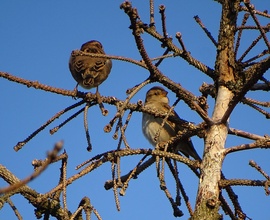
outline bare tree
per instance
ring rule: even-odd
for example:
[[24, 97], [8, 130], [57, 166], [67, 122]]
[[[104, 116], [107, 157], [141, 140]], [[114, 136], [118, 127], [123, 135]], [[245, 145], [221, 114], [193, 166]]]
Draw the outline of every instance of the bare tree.
[[[270, 114], [267, 110], [270, 103], [253, 99], [247, 97], [247, 93], [254, 91], [262, 93], [270, 91], [270, 81], [265, 76], [270, 66], [270, 43], [267, 35], [270, 29], [269, 24], [263, 24], [260, 19], [268, 20], [270, 16], [267, 11], [259, 11], [249, 1], [231, 0], [217, 0], [215, 4], [220, 4], [222, 8], [218, 35], [217, 40], [204, 25], [199, 16], [194, 16], [195, 20], [212, 43], [216, 51], [216, 61], [213, 67], [208, 66], [191, 55], [192, 51], [188, 51], [179, 31], [174, 38], [168, 36], [165, 5], [159, 5], [159, 12], [162, 25], [161, 32], [157, 31], [155, 20], [158, 16], [154, 11], [154, 1], [150, 0], [149, 22], [141, 20], [139, 11], [128, 1], [122, 3], [120, 7], [130, 20], [130, 28], [137, 48], [142, 60], [140, 61], [125, 57], [73, 51], [74, 56], [102, 57], [129, 62], [147, 70], [149, 73], [143, 82], [127, 90], [127, 96], [124, 101], [112, 96], [107, 97], [94, 94], [60, 89], [17, 77], [5, 72], [0, 72], [0, 76], [11, 81], [48, 92], [73, 97], [80, 100], [75, 104], [64, 109], [53, 116], [39, 128], [14, 147], [15, 151], [21, 150], [23, 146], [54, 121], [76, 107], [86, 105], [69, 117], [60, 124], [49, 131], [52, 135], [72, 120], [76, 120], [76, 116], [84, 112], [84, 124], [88, 146], [92, 146], [88, 126], [87, 113], [89, 108], [102, 103], [115, 106], [116, 112], [114, 116], [104, 128], [104, 132], [110, 132], [115, 128], [114, 138], [119, 140], [117, 147], [105, 152], [97, 154], [77, 167], [81, 171], [67, 178], [67, 168], [68, 154], [65, 152], [59, 155], [63, 142], [57, 143], [45, 160], [36, 160], [32, 162], [36, 170], [27, 178], [20, 180], [5, 167], [0, 164], [0, 177], [11, 185], [1, 189], [1, 208], [6, 203], [13, 207], [11, 199], [14, 194], [19, 194], [29, 201], [35, 208], [35, 215], [47, 219], [51, 216], [61, 219], [82, 219], [82, 209], [86, 214], [86, 219], [90, 219], [91, 212], [95, 214], [97, 218], [101, 219], [100, 215], [91, 203], [89, 198], [85, 197], [79, 202], [78, 209], [72, 213], [67, 207], [67, 187], [79, 179], [109, 162], [111, 166], [112, 179], [107, 181], [104, 186], [106, 190], [113, 189], [116, 206], [120, 210], [118, 194], [125, 195], [129, 182], [134, 180], [151, 165], [156, 164], [157, 175], [160, 185], [172, 208], [174, 217], [182, 217], [183, 213], [180, 208], [180, 198], [183, 198], [191, 219], [223, 219], [218, 209], [223, 208], [224, 213], [232, 219], [248, 219], [248, 211], [242, 210], [241, 201], [231, 186], [257, 186], [264, 187], [267, 196], [270, 177], [255, 161], [250, 161], [250, 165], [256, 169], [264, 177], [260, 180], [246, 179], [227, 179], [222, 171], [223, 161], [227, 155], [240, 151], [245, 151], [257, 148], [270, 148], [270, 136], [256, 134], [230, 127], [229, 120], [237, 105], [242, 104], [269, 119]], [[168, 142], [157, 145], [155, 149], [135, 149], [129, 144], [125, 133], [134, 112], [143, 112], [168, 120], [181, 124], [184, 130], [180, 132]], [[183, 100], [187, 106], [201, 118], [201, 122], [196, 124], [175, 117], [171, 112], [165, 113], [146, 108], [141, 100], [136, 103], [129, 102], [144, 86], [155, 82], [161, 84], [176, 95], [177, 99], [172, 108], [176, 106], [179, 100]], [[173, 81], [159, 68], [163, 61], [172, 57], [179, 58], [195, 68], [211, 80], [211, 84], [203, 83], [199, 89], [201, 96], [196, 96], [178, 83]], [[25, 184], [40, 175], [50, 164], [62, 161], [59, 183], [47, 193], [38, 193]], [[204, 150], [201, 162], [192, 160], [174, 152], [173, 147], [178, 141], [193, 136], [197, 136], [204, 140]], [[182, 163], [190, 168], [199, 179], [197, 196], [194, 211], [192, 208], [184, 185], [178, 175], [178, 163]], [[164, 52], [156, 58], [151, 58], [143, 40], [144, 34], [150, 35], [154, 41], [159, 41]], [[131, 169], [127, 174], [121, 176], [121, 168], [128, 165], [120, 162], [123, 157], [131, 157], [135, 155], [142, 155], [136, 166]], [[240, 56], [239, 49], [244, 39], [243, 32], [255, 31], [259, 34]], [[166, 183], [164, 172], [166, 166], [170, 171], [175, 183], [176, 192], [174, 197]], [[242, 144], [225, 148], [225, 143], [232, 135], [242, 138]], [[264, 49], [258, 54], [252, 54], [252, 49], [256, 47], [262, 41]], [[107, 114], [102, 104], [100, 104], [102, 113]], [[22, 219], [21, 215], [14, 209], [18, 219]], [[247, 21], [252, 21], [254, 25], [247, 25]], [[213, 112], [208, 112], [208, 107], [212, 107]], [[265, 134], [270, 129], [265, 128]], [[247, 59], [248, 53], [252, 57]]]

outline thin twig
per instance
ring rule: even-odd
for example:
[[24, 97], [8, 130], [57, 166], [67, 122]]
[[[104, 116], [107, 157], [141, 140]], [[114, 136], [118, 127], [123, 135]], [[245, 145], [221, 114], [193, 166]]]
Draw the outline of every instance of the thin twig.
[[116, 168], [114, 160], [113, 160], [111, 164], [111, 168], [113, 183], [113, 192], [115, 200], [115, 204], [116, 204], [117, 211], [120, 211], [120, 204], [118, 196], [117, 186], [116, 182], [115, 173], [115, 168]]
[[[142, 164], [144, 160], [148, 157], [148, 155], [144, 155], [143, 157], [138, 163], [132, 171], [131, 171], [126, 175], [124, 176], [128, 176], [126, 180], [124, 180], [126, 178], [122, 177], [118, 180], [117, 186], [118, 184], [119, 186], [122, 182], [123, 179], [123, 184], [123, 185], [120, 191], [120, 195], [123, 196], [124, 196], [130, 180], [133, 178], [137, 178], [138, 172], [141, 170]], [[105, 188], [107, 189], [106, 186]], [[140, 167], [140, 170], [139, 169]]]
[[159, 13], [161, 14], [162, 28], [164, 40], [166, 40], [168, 36], [168, 34], [166, 28], [166, 20], [165, 9], [166, 9], [165, 5], [160, 5], [159, 8]]
[[229, 179], [231, 180], [225, 179], [226, 180], [221, 179], [219, 182], [219, 187], [224, 188], [228, 186], [265, 186], [265, 184], [269, 181], [257, 180], [241, 179]]
[[32, 87], [36, 89], [39, 89], [50, 92], [63, 95], [66, 96], [75, 97], [76, 95], [76, 93], [73, 89], [72, 91], [63, 89], [57, 88], [39, 83], [38, 81], [32, 81], [28, 80], [18, 77], [12, 75], [6, 72], [0, 72], [0, 77], [2, 77], [9, 80], [20, 84], [25, 85], [29, 88]]
[[[33, 166], [35, 170], [39, 167], [43, 166], [46, 162], [48, 159], [47, 158], [43, 160], [38, 160], [36, 159], [32, 161], [32, 166]], [[55, 158], [51, 161], [51, 164], [55, 163], [61, 160], [62, 161], [63, 159], [67, 159], [68, 157], [67, 153], [64, 150], [64, 152]]]
[[122, 141], [124, 142], [125, 146], [125, 147], [129, 148], [129, 144], [127, 142], [125, 135], [125, 131], [131, 118], [133, 111], [130, 111], [128, 114], [127, 118], [124, 125], [120, 127], [121, 134], [118, 145], [117, 149], [120, 149]]
[[[123, 157], [127, 156], [143, 154], [151, 155], [155, 157], [157, 156], [162, 157], [166, 157], [177, 160], [178, 161], [186, 164], [188, 167], [193, 168], [197, 167], [197, 161], [190, 160], [190, 159], [170, 152], [166, 152], [158, 150], [146, 149], [124, 149], [117, 151], [113, 150], [100, 155], [99, 156], [100, 159], [95, 160], [81, 171], [78, 173], [67, 179], [67, 185], [71, 184], [71, 183], [92, 171], [96, 169], [103, 164], [110, 161], [114, 160], [115, 157]], [[57, 191], [63, 187], [63, 184], [59, 184], [54, 188], [52, 190], [45, 194], [43, 194], [42, 198], [47, 198]], [[143, 167], [145, 168], [149, 167], [147, 166], [148, 167]]]
[[[147, 69], [147, 67], [144, 63], [130, 58], [119, 56], [109, 55], [107, 54], [103, 55], [105, 54], [90, 53], [84, 52], [80, 50], [73, 50], [72, 53], [73, 56], [87, 56], [97, 58], [107, 58], [111, 59], [118, 60], [131, 63], [144, 68]], [[1, 78], [1, 73], [0, 76]]]
[[215, 46], [216, 48], [218, 45], [218, 44], [212, 35], [205, 26], [202, 22], [198, 15], [197, 15], [195, 16], [194, 17], [195, 21], [197, 22], [206, 34], [208, 37], [212, 42]]
[[259, 29], [260, 32], [265, 42], [266, 46], [267, 46], [269, 51], [270, 51], [270, 44], [265, 33], [265, 32], [261, 26], [259, 21], [256, 16], [255, 13], [256, 12], [254, 6], [253, 6], [248, 2], [244, 2], [244, 3], [251, 15], [254, 21]]
[[175, 217], [179, 217], [183, 216], [183, 212], [179, 209], [177, 204], [172, 197], [166, 185], [165, 179], [164, 176], [164, 167], [161, 168], [163, 169], [159, 169], [159, 167], [157, 167], [158, 177], [158, 178], [160, 182], [160, 187], [161, 189], [165, 194], [168, 200], [169, 200], [174, 211], [174, 213], [173, 213]]
[[249, 98], [244, 97], [243, 100], [243, 101], [258, 105], [265, 107], [270, 107], [270, 102], [264, 102]]
[[176, 37], [181, 46], [183, 50], [183, 53], [187, 53], [185, 54], [188, 55], [188, 52], [186, 48], [182, 39], [182, 36], [180, 32], [177, 32], [176, 35]]
[[21, 215], [18, 210], [14, 204], [11, 200], [10, 198], [6, 200], [8, 201], [7, 202], [10, 206], [14, 212], [18, 219], [19, 220], [23, 220], [22, 216]]
[[222, 190], [221, 192], [220, 190], [219, 199], [221, 203], [221, 206], [225, 213], [230, 216], [230, 218], [234, 220], [238, 220], [235, 216], [229, 205], [225, 199], [222, 194]]
[[79, 206], [76, 210], [70, 217], [69, 219], [72, 220], [74, 220], [79, 214], [80, 216], [83, 209], [83, 206]]
[[238, 62], [242, 62], [242, 61], [245, 57], [250, 51], [253, 47], [255, 47], [258, 42], [259, 42], [262, 37], [262, 35], [259, 35], [251, 44], [242, 55], [237, 61]]
[[[121, 192], [124, 196], [127, 185], [131, 179], [131, 178], [135, 178], [134, 179], [138, 177], [138, 175], [150, 166], [155, 162], [155, 158], [153, 157], [152, 157], [143, 163], [142, 163], [148, 155], [144, 155], [144, 156], [138, 163], [134, 169], [132, 170], [127, 174], [121, 177], [117, 184], [120, 185], [121, 183], [125, 183], [124, 184]], [[113, 186], [113, 181], [111, 180], [107, 181], [106, 182], [104, 185], [104, 188], [107, 190], [111, 189]]]
[[40, 127], [32, 133], [24, 140], [19, 142], [14, 146], [14, 150], [16, 151], [20, 150], [23, 146], [33, 138], [41, 131], [43, 130], [50, 124], [55, 120], [65, 113], [69, 111], [78, 106], [82, 105], [84, 102], [83, 100], [62, 110], [56, 114], [46, 122]]
[[122, 118], [129, 102], [134, 95], [142, 88], [146, 85], [152, 81], [150, 79], [146, 79], [146, 80], [139, 84], [134, 87], [135, 88], [130, 89], [127, 91], [129, 95], [128, 96], [125, 100], [124, 102], [119, 105], [118, 106], [118, 110], [114, 117], [109, 123], [110, 124], [106, 125], [104, 129], [106, 133], [107, 132], [110, 132], [110, 129], [107, 130], [106, 128], [110, 127], [111, 128], [114, 124], [118, 118]]
[[243, 98], [241, 102], [248, 105], [249, 106], [261, 113], [268, 119], [270, 118], [270, 113], [266, 111], [254, 104], [250, 101], [247, 99]]
[[[240, 45], [240, 41], [242, 36], [243, 29], [240, 29], [238, 33], [236, 42], [235, 51], [235, 57], [237, 57], [237, 53]], [[245, 26], [246, 23], [249, 17], [249, 13], [245, 13], [243, 17], [242, 23], [241, 26]]]
[[[254, 10], [254, 13], [267, 18], [270, 18], [270, 14], [266, 13], [268, 12], [263, 12], [256, 10]], [[241, 5], [239, 7], [239, 11], [245, 11], [249, 12], [249, 9], [248, 8]]]
[[[191, 216], [193, 215], [193, 211], [191, 205], [189, 201], [189, 199], [185, 191], [180, 179], [179, 179], [177, 167], [176, 161], [174, 161], [175, 166], [173, 167], [171, 163], [171, 160], [167, 159], [166, 160], [166, 161], [172, 174], [173, 174], [175, 181], [176, 181], [177, 191], [180, 190], [182, 194], [186, 205], [190, 215]], [[179, 206], [181, 205], [179, 204], [178, 204]], [[178, 200], [177, 198], [176, 201]]]
[[152, 0], [148, 1], [150, 2], [150, 24], [149, 24], [151, 27], [155, 25], [154, 16], [154, 0]]
[[66, 124], [70, 121], [76, 117], [84, 111], [85, 107], [82, 108], [78, 111], [69, 117], [67, 119], [57, 126], [51, 129], [50, 130], [50, 134], [52, 135], [56, 132]]
[[31, 181], [41, 174], [48, 166], [51, 162], [51, 161], [55, 159], [58, 153], [62, 148], [63, 144], [63, 142], [59, 141], [61, 142], [56, 143], [53, 150], [50, 152], [48, 152], [46, 163], [44, 163], [41, 167], [28, 177], [27, 177], [19, 182], [16, 183], [7, 187], [0, 189], [0, 194], [7, 193], [8, 193], [21, 187], [25, 185], [29, 182]]
[[61, 169], [63, 172], [62, 180], [63, 182], [63, 192], [62, 196], [63, 202], [63, 209], [64, 209], [67, 216], [68, 216], [67, 200], [67, 187], [66, 183], [67, 175], [67, 158], [64, 158], [62, 161], [62, 165]]
[[92, 150], [92, 146], [89, 132], [88, 123], [87, 117], [88, 113], [88, 109], [90, 105], [91, 104], [87, 103], [84, 110], [84, 125], [86, 137], [87, 143], [88, 144], [87, 149], [90, 152]]
[[255, 63], [250, 63], [253, 61], [264, 56], [264, 55], [269, 54], [269, 49], [268, 51], [267, 49], [263, 51], [259, 54], [243, 62], [243, 65], [245, 68], [254, 64]]
[[[237, 215], [246, 216], [246, 215], [242, 210], [242, 209], [238, 200], [238, 196], [236, 195], [231, 187], [232, 186], [228, 186], [224, 187], [226, 191], [227, 192], [229, 197], [233, 204], [234, 210], [235, 208], [235, 213], [237, 213]], [[221, 178], [222, 180], [226, 180], [225, 176], [222, 171], [221, 174]]]
[[[164, 59], [165, 58], [173, 56], [173, 54], [167, 54], [170, 50], [167, 48], [163, 54], [164, 55], [157, 58], [159, 58], [158, 62], [155, 63], [156, 68], [157, 67], [161, 64]], [[151, 59], [152, 61], [155, 59]]]
[[160, 133], [168, 119], [170, 114], [172, 113], [170, 112], [173, 112], [175, 107], [178, 103], [180, 100], [179, 98], [178, 98], [166, 113], [167, 113], [166, 117], [162, 120], [162, 124], [160, 125], [158, 130], [155, 135], [154, 138], [154, 139], [157, 143], [159, 141], [157, 141], [160, 135]]
[[[158, 81], [171, 90], [176, 93], [178, 97], [183, 99], [187, 103], [191, 109], [195, 110], [208, 124], [212, 124], [213, 122], [211, 118], [207, 114], [197, 103], [197, 98], [190, 92], [186, 90], [179, 85], [174, 82], [161, 73], [159, 69], [154, 65], [149, 57], [147, 52], [144, 46], [143, 41], [141, 37], [141, 29], [148, 30], [142, 22], [138, 21], [139, 16], [137, 10], [132, 7], [131, 3], [126, 1], [127, 2], [122, 3], [120, 7], [122, 9], [127, 13], [129, 17], [131, 22], [131, 26], [133, 29], [133, 33], [138, 50], [144, 61], [150, 73], [150, 78], [154, 81]], [[166, 42], [166, 46], [172, 45], [171, 40], [168, 39]], [[161, 38], [161, 42], [165, 43], [162, 36]], [[174, 48], [169, 48], [172, 49]]]
[[249, 164], [250, 166], [254, 168], [260, 173], [268, 180], [270, 180], [270, 176], [263, 170], [262, 169], [255, 161], [251, 160], [250, 159]]
[[243, 144], [236, 146], [231, 147], [226, 149], [224, 152], [225, 155], [227, 155], [227, 154], [243, 150], [247, 150], [259, 148], [263, 148], [267, 149], [270, 148], [270, 138], [268, 137], [263, 138], [265, 139], [259, 139], [252, 143], [248, 144]]
[[253, 134], [248, 132], [233, 128], [229, 128], [228, 133], [234, 135], [241, 137], [246, 138], [253, 140], [259, 140], [264, 138], [264, 137], [259, 135]]

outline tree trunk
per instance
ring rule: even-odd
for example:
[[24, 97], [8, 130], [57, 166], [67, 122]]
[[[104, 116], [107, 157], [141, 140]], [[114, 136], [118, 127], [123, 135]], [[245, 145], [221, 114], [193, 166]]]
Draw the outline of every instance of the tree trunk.
[[218, 212], [220, 205], [219, 198], [220, 190], [218, 184], [221, 177], [221, 170], [224, 157], [223, 153], [228, 132], [227, 123], [227, 117], [223, 118], [225, 113], [230, 106], [229, 104], [233, 97], [233, 93], [227, 88], [231, 85], [235, 85], [235, 66], [234, 43], [234, 38], [236, 26], [236, 20], [240, 1], [238, 0], [233, 1], [229, 0], [224, 0], [222, 3], [222, 16], [221, 18], [217, 52], [217, 59], [215, 69], [218, 75], [216, 83], [217, 93], [215, 106], [212, 118], [212, 122], [209, 126], [205, 139], [204, 157], [201, 166], [201, 173], [200, 182], [197, 195], [195, 210], [192, 219], [208, 220], [215, 219], [220, 219], [221, 217]]

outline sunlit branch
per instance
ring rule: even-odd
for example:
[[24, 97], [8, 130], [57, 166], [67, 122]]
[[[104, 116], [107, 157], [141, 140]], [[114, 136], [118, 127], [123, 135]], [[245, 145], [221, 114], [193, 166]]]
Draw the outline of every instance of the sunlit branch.
[[137, 61], [133, 59], [125, 57], [119, 56], [110, 55], [106, 54], [106, 55], [94, 53], [87, 53], [80, 50], [74, 50], [73, 52], [72, 50], [72, 55], [75, 56], [85, 56], [101, 58], [107, 58], [117, 60], [128, 62], [139, 66], [144, 68], [147, 69], [146, 65], [140, 61]]
[[[175, 53], [175, 55], [179, 56], [185, 60], [191, 65], [198, 69], [213, 79], [216, 78], [216, 74], [215, 74], [214, 70], [202, 63], [194, 58], [189, 54], [189, 56], [186, 56], [186, 53], [182, 50], [181, 50], [172, 43], [172, 41], [166, 41], [166, 46]], [[163, 36], [159, 34], [156, 30], [150, 27], [143, 25], [139, 26], [144, 29], [144, 31], [160, 41], [161, 42], [163, 42]]]
[[229, 128], [228, 133], [234, 135], [245, 138], [253, 140], [259, 140], [265, 138], [265, 137], [259, 135], [253, 134], [248, 132], [233, 128]]
[[132, 88], [127, 90], [128, 96], [123, 102], [118, 104], [118, 110], [114, 117], [109, 123], [109, 124], [105, 126], [104, 131], [106, 132], [110, 132], [111, 129], [114, 124], [118, 118], [122, 118], [132, 97], [142, 88], [146, 85], [150, 83], [151, 83], [151, 81], [150, 79], [146, 79], [146, 80]]
[[[78, 173], [67, 179], [67, 185], [70, 185], [71, 183], [92, 171], [96, 169], [103, 164], [110, 161], [114, 160], [115, 157], [123, 157], [127, 156], [145, 154], [149, 155], [162, 157], [169, 158], [173, 159], [186, 164], [188, 167], [192, 168], [197, 167], [197, 161], [189, 160], [191, 159], [173, 153], [156, 150], [148, 149], [121, 149], [123, 150], [116, 151], [112, 151], [99, 155], [100, 159], [95, 160], [81, 171]], [[45, 197], [43, 198], [48, 197], [63, 187], [63, 184], [59, 184], [53, 189], [47, 193], [42, 196]]]
[[[253, 10], [254, 13], [267, 18], [270, 18], [270, 14], [267, 13], [267, 11], [263, 12], [257, 10]], [[244, 11], [249, 12], [249, 9], [246, 7], [240, 5], [239, 7], [239, 11]]]
[[265, 107], [270, 107], [270, 102], [263, 102], [249, 98], [244, 97], [243, 100], [245, 102], [247, 102], [258, 105]]
[[[264, 110], [253, 103], [253, 100], [251, 100], [244, 98], [242, 101], [242, 103], [246, 104], [257, 111], [264, 115], [265, 115], [265, 116], [268, 120], [270, 117], [270, 113]], [[268, 106], [268, 103], [267, 104]]]
[[270, 138], [268, 137], [264, 137], [266, 138], [256, 140], [255, 142], [248, 144], [242, 144], [237, 146], [231, 147], [226, 149], [224, 153], [226, 155], [230, 153], [231, 153], [244, 150], [248, 150], [252, 149], [263, 148], [267, 149], [270, 148]]
[[219, 185], [221, 188], [225, 188], [227, 186], [265, 186], [265, 183], [268, 181], [256, 180], [250, 180], [238, 179], [234, 179], [228, 180], [230, 179], [223, 180], [223, 179], [219, 181]]
[[[32, 161], [32, 166], [33, 166], [35, 170], [39, 167], [43, 166], [46, 162], [47, 164], [47, 159], [48, 161], [47, 157], [45, 160], [38, 160], [36, 159]], [[68, 156], [66, 152], [65, 152], [61, 154], [54, 159], [49, 163], [52, 163], [50, 164], [55, 163], [61, 160], [61, 161], [66, 160], [67, 160]]]
[[[120, 203], [118, 195], [116, 180], [115, 176], [115, 172], [116, 168], [115, 162], [113, 159], [111, 162], [111, 169], [113, 184], [113, 191], [116, 207], [119, 212], [120, 210]], [[118, 161], [118, 158], [117, 159]]]
[[[201, 107], [196, 103], [196, 99], [194, 95], [181, 87], [181, 86], [168, 78], [161, 73], [151, 61], [145, 49], [142, 38], [141, 37], [141, 30], [144, 26], [142, 22], [138, 20], [139, 16], [137, 11], [134, 7], [133, 9], [130, 2], [125, 2], [121, 4], [120, 9], [124, 9], [125, 13], [129, 16], [131, 22], [131, 26], [133, 30], [133, 33], [138, 50], [140, 53], [150, 73], [150, 78], [154, 81], [158, 81], [171, 90], [176, 93], [178, 97], [183, 99], [189, 106], [189, 107], [197, 112], [207, 123], [211, 124], [212, 122], [211, 118], [207, 115]], [[172, 41], [168, 39], [166, 42], [166, 46], [168, 46], [167, 43]], [[165, 43], [164, 38], [162, 38], [161, 42]]]
[[244, 75], [246, 76], [245, 81], [246, 81], [242, 88], [237, 88], [241, 90], [237, 92], [237, 94], [232, 98], [234, 99], [230, 102], [230, 106], [226, 111], [221, 121], [226, 122], [231, 114], [234, 108], [237, 104], [244, 96], [249, 89], [251, 87], [257, 82], [270, 67], [270, 57], [268, 57], [263, 60], [256, 64], [255, 64], [243, 72]]
[[66, 90], [42, 84], [37, 81], [32, 81], [28, 80], [18, 77], [17, 77], [5, 72], [0, 72], [0, 77], [4, 78], [17, 83], [25, 85], [29, 88], [32, 87], [36, 89], [40, 89], [46, 91], [59, 94], [66, 96], [76, 97], [76, 92], [74, 91]]
[[63, 158], [65, 159], [62, 159], [61, 172], [60, 176], [60, 180], [63, 184], [62, 201], [63, 199], [63, 208], [65, 212], [66, 216], [68, 216], [67, 201], [67, 187], [66, 183], [67, 175], [67, 157]]

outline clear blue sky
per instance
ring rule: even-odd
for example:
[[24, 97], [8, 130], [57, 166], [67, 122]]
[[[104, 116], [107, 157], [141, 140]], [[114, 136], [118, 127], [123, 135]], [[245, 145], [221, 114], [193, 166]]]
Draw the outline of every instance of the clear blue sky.
[[[80, 47], [84, 42], [94, 39], [101, 41], [107, 54], [129, 57], [140, 60], [129, 25], [129, 18], [119, 7], [123, 0], [105, 1], [19, 1], [11, 0], [2, 2], [0, 9], [0, 26], [1, 30], [0, 53], [0, 71], [4, 71], [19, 77], [56, 87], [72, 90], [76, 84], [68, 70], [68, 61], [71, 51]], [[83, 125], [83, 115], [78, 116], [53, 136], [49, 135], [49, 130], [63, 121], [74, 112], [64, 115], [27, 144], [22, 150], [16, 153], [12, 148], [17, 142], [21, 141], [56, 113], [76, 102], [74, 99], [26, 87], [0, 78], [0, 97], [2, 105], [0, 112], [0, 163], [7, 167], [19, 178], [23, 178], [32, 173], [31, 160], [36, 159], [44, 159], [48, 150], [59, 140], [64, 140], [64, 147], [68, 154], [68, 178], [76, 173], [75, 167], [96, 154], [116, 148], [118, 142], [112, 139], [113, 132], [105, 135], [103, 128], [117, 112], [113, 106], [106, 106], [109, 110], [109, 116], [103, 117], [97, 107], [90, 108], [88, 118], [93, 147], [91, 154], [86, 151], [86, 142]], [[163, 192], [159, 188], [159, 182], [156, 176], [155, 166], [151, 167], [130, 183], [126, 196], [120, 198], [121, 211], [117, 213], [112, 191], [106, 191], [103, 187], [104, 181], [111, 179], [110, 164], [107, 164], [77, 181], [68, 188], [68, 209], [74, 212], [83, 196], [90, 197], [92, 204], [99, 212], [103, 219], [174, 219], [171, 207]], [[166, 5], [167, 32], [173, 38], [176, 32], [181, 32], [187, 48], [193, 56], [213, 68], [216, 54], [216, 49], [192, 18], [198, 14], [217, 40], [221, 6], [213, 1], [157, 1], [155, 3], [155, 16], [157, 30], [161, 31], [158, 7], [161, 3]], [[126, 99], [125, 91], [144, 80], [148, 75], [147, 71], [131, 64], [114, 60], [112, 72], [107, 81], [98, 89], [102, 95]], [[239, 152], [228, 156], [224, 162], [224, 172], [227, 178], [264, 179], [247, 163], [250, 159], [254, 160], [269, 173], [269, 150], [253, 150], [248, 152]], [[160, 67], [163, 73], [190, 90], [196, 95], [200, 95], [198, 88], [204, 82], [211, 83], [212, 80], [177, 57], [165, 61]], [[244, 211], [252, 220], [270, 218], [269, 205], [269, 197], [265, 197], [264, 188], [234, 187]], [[248, 107], [240, 104], [232, 114], [230, 121], [232, 127], [262, 135], [269, 133], [269, 121]], [[51, 166], [40, 176], [28, 185], [42, 194], [58, 184], [60, 162]], [[127, 131], [127, 140], [132, 148], [150, 148], [149, 143], [145, 140], [141, 131], [141, 113], [134, 113]], [[180, 165], [179, 174], [194, 208], [198, 181], [186, 166]], [[16, 195], [12, 200], [25, 219], [34, 219], [33, 208], [22, 196]], [[155, 58], [163, 53], [159, 43], [144, 33], [143, 38], [150, 55]], [[181, 101], [176, 108], [179, 115], [187, 120], [198, 123], [202, 120]], [[149, 1], [133, 0], [133, 5], [137, 7], [142, 20], [149, 23]], [[129, 157], [121, 162], [123, 175], [133, 168], [141, 157]], [[16, 219], [10, 207], [6, 205], [0, 212], [0, 219]], [[250, 141], [230, 136], [225, 147], [233, 146]], [[252, 92], [248, 96], [269, 102], [269, 93]], [[242, 34], [246, 41], [242, 45], [249, 45], [258, 34], [256, 31]], [[193, 137], [193, 143], [201, 156], [203, 149], [203, 140]], [[144, 100], [145, 93], [151, 86], [151, 84], [140, 91], [131, 101], [136, 102], [140, 99]], [[269, 8], [267, 1], [254, 0], [257, 9], [264, 10]], [[173, 195], [175, 186], [169, 172], [166, 172], [168, 188]], [[183, 201], [181, 208], [185, 215], [183, 219], [189, 218]], [[266, 47], [261, 43], [255, 51], [260, 52]], [[169, 93], [171, 103], [175, 102], [175, 95]], [[0, 179], [0, 187], [7, 185]], [[210, 113], [213, 107], [210, 101]]]

